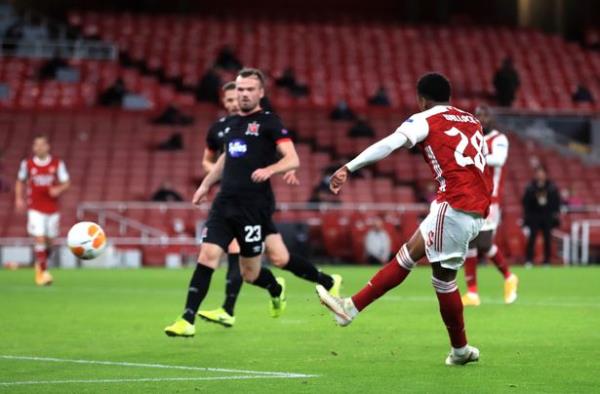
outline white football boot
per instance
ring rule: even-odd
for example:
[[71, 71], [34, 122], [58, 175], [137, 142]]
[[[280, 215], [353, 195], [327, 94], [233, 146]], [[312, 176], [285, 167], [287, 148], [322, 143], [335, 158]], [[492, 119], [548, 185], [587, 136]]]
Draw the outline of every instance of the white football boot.
[[457, 355], [453, 349], [447, 357], [445, 361], [445, 365], [464, 365], [471, 362], [478, 362], [480, 354], [479, 349], [467, 344], [465, 352], [461, 355]]

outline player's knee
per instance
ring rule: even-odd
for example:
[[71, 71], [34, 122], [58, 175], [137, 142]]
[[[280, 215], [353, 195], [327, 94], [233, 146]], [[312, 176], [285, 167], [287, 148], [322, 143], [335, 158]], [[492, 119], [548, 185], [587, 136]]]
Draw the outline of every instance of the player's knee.
[[203, 246], [201, 249], [198, 259], [198, 263], [209, 267], [213, 269], [217, 267], [220, 259], [221, 255], [220, 251], [213, 247]]
[[280, 268], [284, 267], [289, 261], [289, 252], [286, 250], [272, 250], [267, 252], [267, 256], [270, 262], [274, 265]]

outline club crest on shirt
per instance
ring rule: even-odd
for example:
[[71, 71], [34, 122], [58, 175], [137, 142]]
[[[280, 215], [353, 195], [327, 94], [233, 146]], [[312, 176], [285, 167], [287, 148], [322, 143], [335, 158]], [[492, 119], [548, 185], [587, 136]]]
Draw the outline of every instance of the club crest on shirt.
[[258, 137], [259, 135], [259, 130], [260, 124], [255, 121], [253, 122], [248, 124], [247, 131], [246, 129], [245, 135], [249, 135]]

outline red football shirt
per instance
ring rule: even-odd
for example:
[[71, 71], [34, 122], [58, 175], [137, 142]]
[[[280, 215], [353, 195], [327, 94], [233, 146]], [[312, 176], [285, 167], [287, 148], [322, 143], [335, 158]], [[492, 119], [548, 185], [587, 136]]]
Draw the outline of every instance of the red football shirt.
[[410, 142], [410, 146], [419, 145], [438, 185], [437, 202], [447, 202], [455, 209], [476, 214], [487, 217], [491, 200], [491, 184], [486, 173], [486, 159], [487, 149], [479, 121], [471, 114], [451, 106], [440, 105], [413, 115], [399, 127], [397, 131], [405, 135]]
[[42, 160], [36, 157], [29, 158], [22, 161], [18, 173], [18, 179], [27, 183], [27, 203], [29, 208], [43, 213], [50, 214], [58, 212], [58, 199], [50, 196], [49, 189], [51, 186], [66, 182], [70, 179], [63, 160], [48, 155], [46, 159]]

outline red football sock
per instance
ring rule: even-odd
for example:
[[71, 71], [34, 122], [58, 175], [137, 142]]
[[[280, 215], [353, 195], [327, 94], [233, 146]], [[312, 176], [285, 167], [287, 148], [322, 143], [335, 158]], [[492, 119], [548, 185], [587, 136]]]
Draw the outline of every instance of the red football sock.
[[464, 326], [463, 311], [463, 306], [458, 288], [456, 286], [456, 281], [444, 282], [435, 278], [431, 278], [433, 283], [439, 303], [440, 312], [447, 329], [450, 339], [452, 348], [461, 348], [467, 345], [467, 340]]
[[478, 293], [477, 278], [477, 266], [478, 260], [476, 256], [470, 256], [465, 259], [464, 267], [465, 273], [465, 278], [467, 285], [468, 291], [474, 293]]
[[39, 264], [40, 268], [42, 271], [46, 271], [47, 269], [48, 252], [45, 246], [41, 245], [35, 245], [34, 248], [36, 262]]
[[408, 275], [415, 264], [410, 258], [404, 246], [398, 254], [396, 258], [394, 258], [377, 272], [363, 289], [351, 297], [353, 302], [358, 311], [362, 311], [366, 307], [391, 289], [399, 285]]
[[493, 245], [488, 255], [496, 267], [501, 272], [505, 279], [509, 278], [511, 274], [509, 267], [501, 250], [495, 245]]

